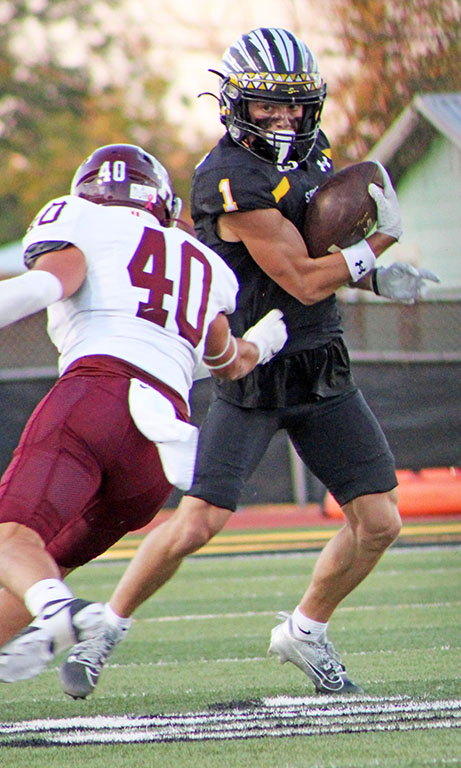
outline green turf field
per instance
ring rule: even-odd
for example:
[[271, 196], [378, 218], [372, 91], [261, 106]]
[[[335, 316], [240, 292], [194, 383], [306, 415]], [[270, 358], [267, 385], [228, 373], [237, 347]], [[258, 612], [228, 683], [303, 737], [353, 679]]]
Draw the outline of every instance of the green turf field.
[[[179, 766], [206, 768], [329, 768], [461, 766], [461, 725], [460, 580], [461, 549], [453, 548], [392, 549], [363, 584], [344, 603], [333, 618], [329, 635], [341, 651], [350, 676], [366, 689], [366, 696], [343, 698], [319, 697], [299, 670], [265, 655], [277, 611], [295, 607], [317, 556], [310, 554], [189, 558], [173, 580], [140, 609], [126, 642], [117, 648], [92, 697], [76, 702], [60, 693], [57, 664], [35, 679], [1, 687], [0, 759], [2, 765], [75, 768], [90, 766], [175, 768]], [[77, 596], [105, 601], [124, 563], [96, 562], [73, 574], [69, 581]]]

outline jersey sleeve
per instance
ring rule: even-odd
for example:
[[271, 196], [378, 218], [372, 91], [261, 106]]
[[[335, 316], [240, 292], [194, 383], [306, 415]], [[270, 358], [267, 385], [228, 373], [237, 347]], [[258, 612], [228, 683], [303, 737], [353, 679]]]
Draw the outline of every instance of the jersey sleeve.
[[25, 265], [30, 268], [35, 260], [43, 253], [53, 250], [58, 250], [70, 245], [78, 245], [79, 239], [79, 222], [82, 210], [81, 203], [87, 202], [70, 195], [52, 200], [41, 209], [30, 225], [23, 239], [23, 256]]
[[273, 208], [275, 203], [265, 166], [262, 162], [257, 166], [251, 163], [247, 165], [234, 165], [228, 164], [223, 167], [207, 167], [197, 170], [193, 184], [193, 207], [202, 213], [215, 216], [236, 211], [244, 212], [259, 209]]
[[37, 243], [33, 243], [25, 248], [23, 255], [24, 264], [29, 270], [38, 258], [43, 254], [48, 252], [61, 250], [72, 245], [72, 243], [65, 241], [58, 241], [52, 240], [50, 241], [45, 241]]

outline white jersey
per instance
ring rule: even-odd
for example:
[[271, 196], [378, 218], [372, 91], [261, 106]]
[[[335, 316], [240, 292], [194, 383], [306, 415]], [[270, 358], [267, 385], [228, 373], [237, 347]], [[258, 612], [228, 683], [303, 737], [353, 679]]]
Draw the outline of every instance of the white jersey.
[[24, 250], [32, 244], [47, 241], [64, 241], [75, 245], [84, 253], [87, 265], [86, 279], [80, 289], [70, 298], [56, 302], [48, 308], [48, 333], [59, 352], [59, 373], [63, 373], [76, 359], [89, 355], [110, 355], [128, 362], [158, 378], [178, 392], [187, 403], [195, 368], [201, 361], [208, 327], [219, 312], [230, 313], [234, 312], [238, 285], [235, 275], [216, 253], [178, 228], [163, 228], [150, 212], [122, 206], [102, 206], [71, 195], [52, 200], [40, 211], [23, 240]]

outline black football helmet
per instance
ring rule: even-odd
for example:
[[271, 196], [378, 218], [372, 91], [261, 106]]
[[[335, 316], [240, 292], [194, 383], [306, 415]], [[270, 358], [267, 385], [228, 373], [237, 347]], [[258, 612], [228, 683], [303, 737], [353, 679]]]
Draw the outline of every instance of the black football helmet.
[[[290, 32], [279, 28], [259, 28], [241, 36], [223, 55], [220, 89], [220, 104], [221, 120], [234, 141], [256, 155], [283, 168], [293, 168], [308, 157], [315, 143], [319, 130], [321, 113], [326, 95], [326, 85], [320, 76], [315, 58], [307, 46]], [[302, 105], [304, 111], [298, 131], [267, 131], [256, 123], [251, 123], [247, 103], [253, 100]]]
[[180, 213], [181, 201], [174, 193], [168, 173], [162, 164], [153, 156], [138, 146], [129, 144], [111, 144], [96, 149], [80, 166], [75, 173], [71, 185], [71, 194], [78, 196], [95, 203], [107, 206], [120, 205], [144, 209], [150, 212], [164, 225], [174, 224]]

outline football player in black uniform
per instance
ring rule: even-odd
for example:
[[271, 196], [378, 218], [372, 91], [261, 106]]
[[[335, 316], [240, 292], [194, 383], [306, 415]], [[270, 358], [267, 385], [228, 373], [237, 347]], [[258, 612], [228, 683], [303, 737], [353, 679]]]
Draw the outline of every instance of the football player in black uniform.
[[[230, 319], [233, 333], [239, 335], [274, 307], [282, 310], [288, 331], [288, 343], [271, 361], [237, 382], [222, 382], [201, 430], [194, 484], [170, 519], [145, 538], [110, 600], [111, 610], [125, 618], [174, 574], [184, 557], [202, 546], [221, 529], [237, 506], [243, 485], [258, 464], [275, 432], [285, 427], [301, 459], [341, 503], [347, 522], [320, 553], [310, 584], [293, 614], [284, 614], [272, 633], [270, 652], [298, 666], [322, 693], [359, 693], [362, 689], [348, 678], [343, 664], [327, 637], [328, 622], [335, 608], [367, 575], [400, 531], [393, 456], [381, 429], [352, 379], [335, 293], [340, 286], [360, 280], [360, 287], [372, 289], [372, 276], [381, 294], [396, 299], [417, 299], [425, 277], [405, 264], [395, 276], [391, 268], [375, 270], [375, 260], [401, 235], [401, 220], [396, 196], [386, 171], [384, 191], [374, 186], [369, 190], [378, 205], [377, 231], [358, 244], [316, 260], [309, 257], [301, 234], [306, 206], [317, 188], [333, 171], [328, 140], [318, 126], [327, 90], [310, 49], [287, 30], [260, 28], [242, 36], [224, 53], [220, 87], [220, 110], [227, 133], [196, 169], [192, 187], [192, 214], [199, 239], [216, 250], [234, 271], [240, 284], [237, 309]], [[95, 680], [104, 660], [103, 656], [91, 668]]]

